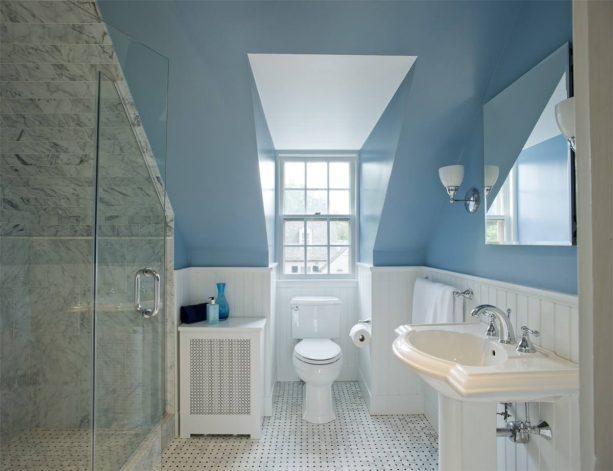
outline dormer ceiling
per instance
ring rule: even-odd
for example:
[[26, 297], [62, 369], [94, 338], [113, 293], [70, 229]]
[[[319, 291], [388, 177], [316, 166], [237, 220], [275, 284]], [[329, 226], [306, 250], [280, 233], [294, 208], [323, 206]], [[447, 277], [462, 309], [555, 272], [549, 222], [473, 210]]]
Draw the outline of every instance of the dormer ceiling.
[[415, 62], [417, 56], [286, 54], [248, 54], [249, 60], [266, 119], [275, 148], [279, 150], [360, 150], [405, 77]]

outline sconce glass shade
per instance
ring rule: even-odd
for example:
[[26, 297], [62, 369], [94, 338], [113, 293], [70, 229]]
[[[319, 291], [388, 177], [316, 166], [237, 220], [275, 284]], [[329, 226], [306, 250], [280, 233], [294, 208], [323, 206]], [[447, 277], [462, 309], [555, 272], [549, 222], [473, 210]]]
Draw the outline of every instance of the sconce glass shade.
[[558, 103], [555, 108], [555, 116], [558, 127], [570, 143], [572, 149], [575, 150], [576, 121], [575, 114], [575, 101], [574, 97], [571, 97]]
[[485, 165], [484, 182], [485, 192], [486, 196], [491, 190], [498, 178], [499, 174], [499, 167], [495, 165]]
[[451, 187], [457, 188], [461, 186], [464, 176], [464, 165], [451, 165], [443, 167], [439, 168], [439, 177], [444, 187], [448, 190], [450, 186]]

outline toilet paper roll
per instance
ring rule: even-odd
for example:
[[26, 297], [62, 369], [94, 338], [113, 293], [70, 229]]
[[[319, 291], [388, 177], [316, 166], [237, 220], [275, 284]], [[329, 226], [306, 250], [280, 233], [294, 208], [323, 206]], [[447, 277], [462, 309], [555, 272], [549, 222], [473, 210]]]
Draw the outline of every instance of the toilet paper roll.
[[350, 331], [349, 335], [353, 342], [357, 347], [362, 348], [370, 343], [371, 339], [371, 325], [367, 324], [358, 323], [353, 326]]

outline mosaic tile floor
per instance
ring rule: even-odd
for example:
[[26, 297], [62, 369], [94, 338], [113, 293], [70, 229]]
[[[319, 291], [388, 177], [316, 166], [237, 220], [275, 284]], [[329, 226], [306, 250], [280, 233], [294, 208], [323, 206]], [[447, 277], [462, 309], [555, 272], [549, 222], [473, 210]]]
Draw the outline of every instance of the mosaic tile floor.
[[371, 471], [414, 470], [425, 471], [438, 469], [436, 433], [423, 415], [370, 416], [356, 382], [336, 382], [333, 387], [338, 419], [328, 424], [314, 425], [301, 420], [302, 393], [303, 387], [299, 382], [277, 383], [272, 417], [265, 419], [262, 437], [259, 441], [243, 437], [194, 437], [187, 439], [175, 438], [164, 453], [162, 467], [163, 471], [188, 470], [272, 470], [287, 471], [304, 470], [317, 471], [322, 470]]
[[[88, 471], [91, 466], [91, 433], [87, 430], [69, 431], [31, 430], [8, 442], [2, 444], [0, 448], [0, 470], [5, 471]], [[120, 468], [140, 442], [141, 437], [134, 433], [119, 431], [105, 431], [98, 434], [97, 443], [96, 470], [103, 471], [114, 471]]]

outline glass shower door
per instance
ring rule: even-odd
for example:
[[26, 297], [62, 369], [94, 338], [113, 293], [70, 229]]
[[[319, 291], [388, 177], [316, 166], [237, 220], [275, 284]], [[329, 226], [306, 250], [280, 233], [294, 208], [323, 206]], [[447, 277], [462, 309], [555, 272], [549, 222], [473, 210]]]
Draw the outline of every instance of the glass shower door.
[[97, 171], [96, 182], [94, 371], [93, 432], [93, 464], [96, 471], [127, 469], [152, 469], [160, 460], [160, 424], [165, 410], [164, 387], [164, 313], [165, 245], [166, 226], [164, 189], [158, 162], [166, 156], [147, 152], [148, 140], [133, 127], [135, 116], [126, 111], [126, 93], [112, 80], [101, 74], [99, 84]]

